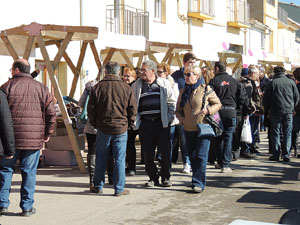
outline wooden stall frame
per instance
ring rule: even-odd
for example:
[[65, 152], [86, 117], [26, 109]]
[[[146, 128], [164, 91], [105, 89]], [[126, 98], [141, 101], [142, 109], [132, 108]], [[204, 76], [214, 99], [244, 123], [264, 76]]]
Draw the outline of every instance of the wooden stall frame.
[[232, 73], [234, 74], [238, 68], [242, 68], [243, 66], [243, 61], [242, 54], [236, 53], [219, 52], [218, 53], [219, 60], [227, 63], [227, 59], [230, 58], [236, 58], [237, 60], [236, 62], [227, 64], [227, 66], [228, 66], [234, 69], [232, 69]]
[[[98, 36], [98, 28], [94, 27], [65, 26], [53, 25], [44, 25], [36, 23], [32, 23], [29, 25], [24, 25], [10, 29], [1, 31], [0, 36], [10, 55], [16, 60], [19, 58], [18, 54], [9, 39], [9, 35], [16, 35], [27, 36], [27, 41], [24, 50], [23, 58], [28, 60], [33, 46], [34, 39], [38, 40], [34, 47], [40, 48], [52, 85], [54, 89], [54, 93], [59, 105], [73, 150], [81, 173], [85, 173], [87, 172], [76, 137], [72, 126], [72, 122], [67, 112], [67, 110], [63, 100], [62, 94], [59, 87], [58, 82], [55, 76], [54, 72], [63, 56], [74, 74], [74, 77], [70, 94], [74, 94], [76, 85], [78, 80], [79, 74], [85, 54], [87, 44], [90, 44], [96, 63], [99, 69], [101, 68], [101, 64], [94, 41]], [[67, 47], [75, 32], [89, 34], [93, 35], [92, 40], [83, 40], [83, 44], [81, 48], [79, 59], [76, 68], [66, 53]], [[51, 63], [46, 47], [53, 44], [57, 45], [58, 51], [53, 61]], [[53, 32], [54, 37], [42, 36], [42, 31], [57, 32], [67, 32], [64, 38], [60, 37], [56, 38]], [[45, 39], [51, 39], [46, 41]]]

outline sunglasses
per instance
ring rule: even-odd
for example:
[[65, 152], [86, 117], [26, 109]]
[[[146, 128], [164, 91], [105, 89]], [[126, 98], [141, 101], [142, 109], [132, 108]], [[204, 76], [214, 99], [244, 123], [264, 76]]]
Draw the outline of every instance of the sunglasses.
[[191, 77], [189, 76], [194, 75], [194, 73], [184, 73], [184, 76]]

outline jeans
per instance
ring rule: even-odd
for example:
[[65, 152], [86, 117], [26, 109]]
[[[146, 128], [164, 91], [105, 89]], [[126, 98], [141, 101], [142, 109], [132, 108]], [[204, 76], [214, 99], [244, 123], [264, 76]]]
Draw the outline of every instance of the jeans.
[[190, 165], [191, 164], [190, 160], [189, 151], [187, 145], [187, 143], [185, 135], [184, 126], [180, 124], [179, 124], [175, 126], [177, 127], [176, 128], [178, 132], [180, 145], [180, 148], [182, 156], [182, 160], [184, 164], [187, 163]]
[[5, 159], [3, 156], [0, 160], [0, 207], [9, 207], [10, 203], [9, 199], [9, 195], [11, 187], [12, 177], [15, 167], [16, 162], [19, 158], [20, 162], [20, 168], [22, 179], [20, 194], [21, 197], [20, 206], [23, 211], [29, 211], [33, 206], [34, 200], [34, 196], [36, 181], [36, 177], [37, 167], [39, 162], [40, 152], [39, 150], [19, 150], [17, 149], [15, 154], [12, 159]]
[[192, 132], [186, 131], [185, 130], [185, 135], [191, 159], [191, 165], [193, 173], [192, 176], [192, 186], [194, 186], [201, 187], [203, 190], [206, 184], [206, 169], [208, 157], [208, 154], [210, 146], [210, 139], [208, 138], [198, 138], [197, 135], [197, 131]]
[[[145, 166], [146, 172], [150, 179], [151, 180], [155, 181], [159, 179], [159, 175], [162, 177], [162, 180], [169, 179], [170, 175], [170, 127], [164, 129], [160, 120], [154, 121], [142, 119], [141, 124], [139, 129], [139, 133], [141, 145], [144, 150], [145, 158]], [[157, 168], [154, 162], [155, 155], [155, 151], [156, 147], [161, 154], [161, 169], [160, 174], [158, 174]]]
[[115, 193], [120, 193], [124, 191], [125, 181], [125, 158], [126, 150], [127, 136], [127, 132], [120, 134], [110, 134], [104, 133], [99, 130], [97, 131], [96, 148], [96, 163], [94, 179], [94, 187], [97, 189], [102, 190], [105, 182], [105, 171], [108, 157], [110, 148], [112, 148], [113, 156], [115, 161], [113, 178], [114, 182], [114, 187]]
[[282, 154], [284, 158], [289, 158], [290, 155], [291, 143], [292, 130], [293, 118], [292, 114], [274, 114], [271, 116], [271, 120], [272, 126], [271, 124], [272, 134], [272, 152], [273, 156], [279, 158], [280, 154], [280, 145], [281, 147], [280, 138], [280, 131], [282, 127], [283, 139], [282, 147], [283, 151]]
[[224, 128], [222, 136], [217, 138], [218, 139], [219, 149], [219, 153], [218, 162], [222, 168], [230, 167], [229, 166], [232, 156], [232, 149], [233, 135], [236, 125], [236, 118], [226, 117], [221, 117], [221, 118]]

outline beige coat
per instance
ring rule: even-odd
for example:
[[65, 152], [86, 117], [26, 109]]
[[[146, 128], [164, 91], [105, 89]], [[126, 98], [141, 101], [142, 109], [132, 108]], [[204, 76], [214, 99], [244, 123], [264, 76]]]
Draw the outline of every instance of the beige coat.
[[[180, 107], [181, 97], [184, 91], [184, 89], [182, 89], [179, 96], [176, 109], [176, 115], [180, 122], [180, 123], [184, 125], [184, 130], [187, 131], [197, 131], [196, 123], [193, 115], [191, 107], [188, 101], [187, 102], [184, 107]], [[207, 123], [204, 119], [205, 115], [200, 113], [202, 105], [203, 97], [205, 89], [206, 84], [201, 84], [197, 89], [193, 91], [189, 99], [191, 103], [194, 110], [195, 117], [197, 118], [197, 123]], [[214, 91], [213, 91], [206, 96], [205, 102], [205, 106], [209, 112], [209, 116], [214, 114], [220, 109], [222, 105], [219, 99]], [[210, 92], [212, 89], [209, 85], [206, 92]]]

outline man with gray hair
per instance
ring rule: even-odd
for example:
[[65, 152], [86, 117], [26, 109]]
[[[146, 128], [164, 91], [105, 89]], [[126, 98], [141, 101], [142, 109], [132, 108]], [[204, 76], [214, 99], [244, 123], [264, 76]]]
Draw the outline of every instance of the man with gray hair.
[[[150, 60], [148, 60], [143, 62], [140, 72], [140, 77], [132, 86], [132, 88], [137, 100], [137, 106], [138, 110], [135, 124], [137, 129], [139, 129], [139, 134], [141, 145], [144, 150], [145, 156], [145, 168], [150, 180], [144, 185], [147, 187], [159, 186], [159, 175], [162, 177], [162, 186], [167, 187], [171, 186], [170, 177], [170, 124], [174, 118], [176, 102], [177, 100], [169, 82], [169, 81], [163, 78], [157, 77], [157, 67], [156, 63]], [[154, 162], [156, 145], [162, 157], [161, 162], [161, 170], [159, 174], [156, 167]]]
[[255, 149], [255, 145], [257, 137], [259, 134], [258, 126], [259, 124], [259, 116], [263, 114], [262, 100], [261, 97], [259, 87], [259, 85], [255, 84], [258, 82], [259, 78], [259, 70], [256, 65], [251, 65], [248, 69], [248, 75], [244, 77], [241, 78], [241, 82], [244, 86], [246, 91], [247, 96], [250, 102], [250, 107], [248, 110], [247, 116], [249, 117], [251, 127], [252, 137], [252, 143], [250, 144], [246, 143], [242, 143], [241, 153], [240, 156], [244, 158], [254, 158], [256, 157], [255, 153], [259, 153], [257, 149]]
[[97, 129], [96, 140], [96, 164], [94, 178], [93, 182], [94, 186], [91, 190], [92, 193], [103, 193], [103, 188], [105, 181], [105, 172], [108, 155], [110, 148], [112, 148], [113, 154], [115, 160], [113, 180], [114, 178], [114, 184], [115, 196], [125, 195], [129, 194], [129, 190], [124, 189], [125, 183], [125, 159], [127, 140], [127, 130], [133, 128], [136, 114], [136, 106], [135, 99], [130, 86], [123, 82], [119, 76], [120, 70], [120, 65], [116, 62], [110, 62], [105, 65], [105, 78], [92, 88], [88, 105], [88, 117], [92, 126]]

